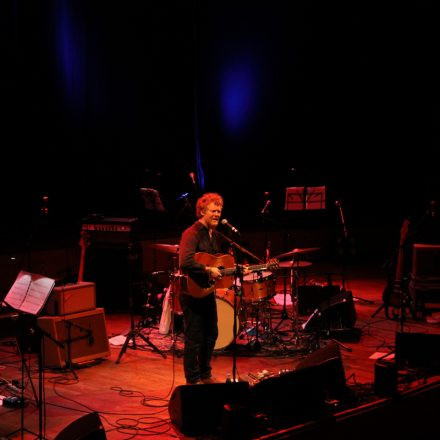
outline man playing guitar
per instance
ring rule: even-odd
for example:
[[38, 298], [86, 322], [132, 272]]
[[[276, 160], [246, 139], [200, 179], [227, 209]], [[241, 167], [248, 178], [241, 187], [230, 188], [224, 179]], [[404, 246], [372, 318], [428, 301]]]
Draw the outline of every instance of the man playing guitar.
[[[187, 384], [206, 383], [211, 383], [215, 382], [211, 374], [211, 359], [218, 333], [216, 304], [214, 290], [202, 297], [192, 296], [187, 285], [182, 288], [180, 299], [184, 317], [184, 370]], [[220, 253], [220, 245], [216, 236], [215, 230], [219, 223], [223, 205], [223, 198], [217, 193], [206, 193], [199, 198], [196, 205], [196, 213], [198, 220], [183, 232], [179, 247], [179, 264], [181, 271], [202, 288], [208, 288], [212, 285], [212, 281], [218, 280], [222, 278], [221, 270], [217, 267], [204, 264], [196, 261], [195, 254], [201, 252], [214, 255]]]

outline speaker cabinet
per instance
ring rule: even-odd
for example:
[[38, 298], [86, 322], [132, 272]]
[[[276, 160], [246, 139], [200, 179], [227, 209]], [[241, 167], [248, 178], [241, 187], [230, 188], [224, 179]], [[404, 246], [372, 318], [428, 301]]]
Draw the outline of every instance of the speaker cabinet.
[[106, 440], [106, 434], [98, 413], [94, 412], [89, 414], [84, 415], [67, 426], [55, 437], [55, 440]]
[[[105, 357], [110, 355], [110, 351], [105, 320], [104, 309], [98, 308], [94, 310], [61, 316], [42, 316], [37, 319], [38, 326], [51, 337], [43, 336], [43, 343], [44, 348], [43, 357], [44, 366], [49, 367], [62, 368], [66, 366], [66, 362], [70, 352], [70, 362], [77, 363]], [[57, 341], [61, 346], [54, 342]]]
[[411, 299], [411, 308], [414, 317], [421, 318], [427, 314], [427, 310], [429, 305], [433, 306], [437, 308], [440, 301], [440, 245], [436, 245], [416, 243], [413, 246], [412, 265], [408, 289]]
[[176, 387], [170, 399], [168, 408], [171, 421], [182, 434], [190, 436], [194, 436], [207, 434], [221, 426], [223, 417], [225, 404], [241, 404], [246, 407], [249, 394], [249, 384], [246, 382], [239, 382], [235, 383], [221, 383], [198, 385], [184, 385]]
[[393, 396], [397, 394], [397, 369], [396, 365], [394, 361], [380, 360], [380, 359], [375, 362], [374, 389], [375, 393], [379, 396]]
[[138, 244], [133, 243], [133, 247], [121, 247], [113, 245], [106, 246], [102, 245], [94, 244], [90, 246], [87, 251], [84, 277], [88, 280], [96, 283], [96, 303], [98, 307], [103, 307], [106, 311], [119, 312], [129, 311], [129, 299], [131, 292], [133, 282], [142, 279], [142, 250]]

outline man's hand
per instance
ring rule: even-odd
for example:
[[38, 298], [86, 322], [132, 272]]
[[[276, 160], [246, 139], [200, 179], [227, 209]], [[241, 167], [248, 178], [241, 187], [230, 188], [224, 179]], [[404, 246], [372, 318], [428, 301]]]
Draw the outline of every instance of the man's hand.
[[222, 278], [222, 274], [219, 268], [211, 266], [206, 266], [206, 268], [205, 268], [210, 277], [214, 279], [220, 279]]
[[252, 273], [252, 271], [248, 269], [250, 268], [248, 266], [250, 265], [244, 265], [243, 267], [242, 265], [243, 276]]

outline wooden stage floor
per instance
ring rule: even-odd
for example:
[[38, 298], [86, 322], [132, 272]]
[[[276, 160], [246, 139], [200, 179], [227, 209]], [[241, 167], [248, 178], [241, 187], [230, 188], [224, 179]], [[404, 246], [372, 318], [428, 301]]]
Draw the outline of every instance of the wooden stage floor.
[[[106, 431], [107, 439], [153, 438], [166, 439], [184, 437], [169, 423], [168, 402], [175, 387], [185, 383], [180, 352], [182, 347], [181, 334], [177, 335], [176, 349], [172, 351], [172, 338], [168, 335], [159, 335], [156, 323], [149, 326], [141, 326], [141, 331], [157, 347], [166, 354], [166, 360], [142, 340], [138, 338], [136, 349], [129, 347], [123, 355], [119, 364], [115, 363], [121, 351], [121, 345], [111, 345], [111, 356], [98, 362], [75, 366], [76, 380], [71, 371], [44, 370], [44, 404], [43, 408], [44, 438], [54, 439], [63, 428], [84, 415], [94, 411], [98, 412]], [[341, 346], [341, 353], [347, 383], [371, 394], [373, 389], [375, 360], [370, 357], [377, 352], [386, 353], [391, 352], [394, 346], [396, 332], [402, 323], [386, 319], [383, 309], [373, 317], [374, 312], [381, 306], [385, 279], [379, 265], [359, 265], [347, 268], [345, 286], [353, 294], [357, 318], [355, 326], [360, 332], [360, 340], [342, 342], [350, 351]], [[253, 332], [241, 333], [243, 339], [237, 339], [237, 354], [236, 363], [238, 376], [243, 379], [260, 375], [263, 370], [275, 373], [284, 369], [291, 369], [312, 347], [310, 340], [301, 330], [298, 334], [299, 340], [294, 337], [292, 321], [293, 312], [290, 302], [286, 308], [288, 318], [278, 325], [283, 309], [282, 303], [284, 282], [281, 277], [276, 280], [277, 288], [276, 302], [272, 300], [269, 309], [272, 314], [272, 323], [266, 325], [260, 335], [261, 350], [252, 350], [249, 342], [254, 337]], [[32, 384], [38, 391], [38, 371], [35, 356], [29, 355], [27, 359], [30, 370], [24, 377], [26, 404], [24, 408], [24, 429], [23, 438], [35, 438], [27, 430], [39, 433], [39, 413], [32, 389]], [[0, 377], [3, 383], [0, 394], [7, 396], [14, 394], [9, 385], [13, 380], [21, 382], [21, 363], [13, 339], [2, 339], [0, 349]], [[21, 438], [21, 409], [2, 407], [0, 422], [0, 438]], [[213, 361], [213, 373], [218, 380], [225, 381], [232, 370], [233, 360], [230, 347], [216, 354]], [[107, 331], [109, 338], [126, 334], [130, 329], [129, 314], [106, 314]], [[440, 324], [427, 324], [424, 320], [416, 321], [408, 313], [402, 325], [405, 332], [440, 333]], [[326, 281], [326, 268], [308, 276], [307, 282], [321, 283]], [[307, 319], [306, 315], [300, 317], [300, 324]], [[220, 316], [220, 327], [225, 317]], [[175, 327], [179, 329], [179, 317]], [[329, 342], [322, 339], [321, 344]], [[18, 430], [14, 435], [7, 435]]]

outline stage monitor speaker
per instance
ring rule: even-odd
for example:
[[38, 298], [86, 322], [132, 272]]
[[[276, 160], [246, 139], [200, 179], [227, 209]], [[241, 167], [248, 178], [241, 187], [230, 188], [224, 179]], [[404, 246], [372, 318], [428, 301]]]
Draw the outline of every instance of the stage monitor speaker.
[[93, 413], [87, 414], [83, 416], [71, 423], [58, 433], [54, 440], [106, 440], [106, 434], [98, 413], [94, 412]]
[[[110, 351], [105, 320], [104, 309], [98, 308], [94, 310], [61, 316], [42, 316], [37, 319], [38, 326], [51, 337], [43, 336], [43, 344], [44, 348], [43, 357], [44, 366], [48, 367], [65, 368], [69, 352], [71, 363], [78, 363], [105, 357], [110, 355]], [[56, 344], [51, 338], [63, 345], [62, 347]]]
[[395, 353], [396, 365], [400, 368], [415, 367], [436, 368], [440, 367], [440, 334], [415, 333], [401, 332], [396, 332], [395, 341]]
[[320, 330], [324, 331], [328, 330], [331, 331], [347, 329], [353, 329], [357, 318], [356, 312], [351, 291], [343, 291], [338, 294], [321, 303], [313, 312], [302, 326], [303, 331], [316, 331]]
[[249, 390], [249, 384], [246, 382], [238, 382], [236, 383], [219, 383], [199, 385], [182, 385], [175, 388], [170, 399], [168, 408], [171, 421], [182, 434], [190, 436], [196, 436], [209, 434], [221, 426], [223, 417], [225, 404], [240, 404], [244, 406], [248, 406]]
[[256, 414], [263, 414], [271, 419], [272, 423], [276, 426], [283, 427], [293, 424], [302, 423], [325, 416], [328, 412], [325, 403], [325, 394], [323, 388], [317, 385], [319, 376], [319, 370], [317, 366], [312, 366], [307, 368], [296, 371], [283, 372], [274, 376], [264, 379], [253, 386], [251, 392], [252, 412]]
[[346, 383], [345, 372], [340, 351], [340, 348], [338, 344], [334, 342], [330, 342], [325, 346], [320, 348], [307, 356], [296, 365], [295, 370], [303, 369], [315, 366], [320, 371], [317, 380], [317, 384], [325, 390], [326, 396], [334, 399], [343, 400], [350, 396], [350, 391]]
[[251, 390], [252, 402], [255, 412], [261, 412], [273, 418], [276, 424], [284, 425], [294, 423], [302, 423], [325, 416], [329, 412], [325, 401], [329, 399], [347, 402], [352, 398], [352, 394], [346, 384], [345, 375], [338, 344], [332, 343], [317, 350], [300, 361], [292, 371], [283, 372], [263, 380], [254, 385]]

